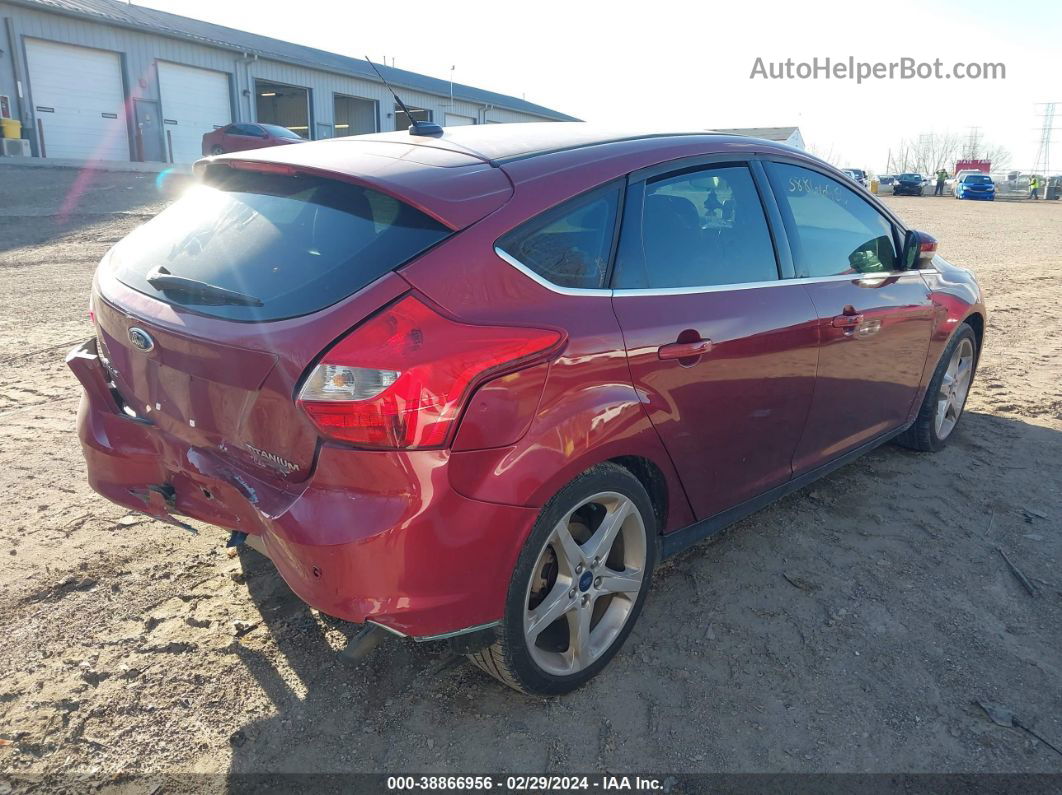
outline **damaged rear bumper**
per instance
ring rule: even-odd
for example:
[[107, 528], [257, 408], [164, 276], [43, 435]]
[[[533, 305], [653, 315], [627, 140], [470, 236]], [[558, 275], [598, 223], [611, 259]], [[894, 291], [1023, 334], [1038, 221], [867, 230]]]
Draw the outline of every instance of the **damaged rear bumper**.
[[400, 635], [430, 640], [490, 626], [501, 618], [510, 576], [520, 549], [537, 515], [535, 509], [481, 502], [460, 495], [449, 486], [446, 450], [364, 451], [323, 444], [313, 474], [303, 482], [280, 486], [225, 457], [223, 451], [192, 447], [123, 407], [91, 340], [71, 350], [66, 361], [85, 388], [76, 421], [92, 488], [113, 502], [185, 528], [184, 516], [248, 535], [251, 545], [264, 550], [294, 593], [326, 614], [358, 623], [372, 622]]

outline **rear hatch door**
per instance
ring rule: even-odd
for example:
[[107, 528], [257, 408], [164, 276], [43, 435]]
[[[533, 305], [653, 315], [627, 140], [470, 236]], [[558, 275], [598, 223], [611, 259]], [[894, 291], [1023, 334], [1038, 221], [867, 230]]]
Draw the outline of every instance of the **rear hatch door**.
[[[116, 245], [102, 261], [96, 279], [95, 313], [104, 362], [130, 411], [156, 424], [168, 438], [257, 467], [256, 474], [286, 482], [303, 481], [312, 470], [319, 435], [293, 399], [303, 373], [327, 347], [357, 324], [410, 288], [393, 270], [442, 242], [471, 218], [452, 218], [444, 201], [426, 212], [431, 195], [418, 194], [418, 207], [400, 198], [378, 154], [369, 156], [372, 176], [231, 160], [232, 165], [211, 164], [203, 180], [169, 208]], [[425, 168], [436, 182], [435, 169], [444, 169], [476, 193], [483, 214], [509, 197], [507, 177], [468, 155], [452, 155], [444, 166], [403, 161], [395, 171], [413, 184], [409, 171]]]

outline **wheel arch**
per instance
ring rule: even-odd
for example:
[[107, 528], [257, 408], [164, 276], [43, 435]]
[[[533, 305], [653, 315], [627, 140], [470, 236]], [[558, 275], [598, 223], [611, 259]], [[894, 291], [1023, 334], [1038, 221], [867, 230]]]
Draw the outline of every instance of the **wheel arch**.
[[642, 484], [650, 498], [657, 520], [658, 532], [662, 534], [667, 525], [669, 514], [669, 493], [667, 477], [658, 465], [648, 458], [641, 456], [631, 455], [613, 458], [608, 461], [628, 470]]
[[981, 352], [985, 329], [985, 318], [983, 314], [977, 311], [973, 311], [963, 319], [963, 323], [970, 326], [975, 334], [977, 345], [977, 359], [979, 360]]
[[536, 508], [540, 508], [569, 482], [598, 464], [612, 462], [627, 469], [647, 488], [662, 531], [674, 530], [695, 521], [679, 476], [655, 428], [651, 423], [632, 386], [614, 383], [595, 385], [593, 389], [559, 390], [554, 403], [540, 410], [527, 435], [510, 447], [452, 453], [448, 467], [450, 482], [458, 492], [473, 499]]

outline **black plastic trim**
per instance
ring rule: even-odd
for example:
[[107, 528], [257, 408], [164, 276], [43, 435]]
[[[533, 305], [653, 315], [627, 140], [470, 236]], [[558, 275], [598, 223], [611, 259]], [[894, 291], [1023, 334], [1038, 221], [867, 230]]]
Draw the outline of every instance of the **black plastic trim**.
[[731, 525], [786, 495], [802, 488], [884, 444], [908, 429], [909, 423], [901, 427], [885, 433], [831, 461], [790, 480], [734, 507], [661, 537], [660, 544], [660, 559], [670, 557], [683, 551], [700, 541], [718, 534]]

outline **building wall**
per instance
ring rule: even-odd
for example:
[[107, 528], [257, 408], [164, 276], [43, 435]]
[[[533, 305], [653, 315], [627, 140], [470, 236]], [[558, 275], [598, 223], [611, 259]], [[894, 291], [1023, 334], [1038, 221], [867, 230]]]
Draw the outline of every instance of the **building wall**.
[[[26, 38], [35, 38], [113, 51], [121, 54], [126, 94], [129, 99], [160, 100], [155, 60], [162, 60], [219, 71], [229, 75], [234, 121], [255, 121], [254, 80], [261, 79], [310, 88], [311, 117], [310, 125], [314, 138], [332, 136], [335, 92], [377, 102], [377, 124], [380, 131], [394, 130], [393, 99], [383, 84], [277, 61], [250, 57], [216, 47], [37, 10], [0, 2], [0, 18], [4, 22], [0, 35], [0, 94], [10, 96], [13, 116], [23, 122], [24, 136], [34, 142], [36, 152], [35, 113], [32, 100], [32, 82], [28, 74], [23, 43]], [[447, 97], [400, 88], [399, 92], [406, 104], [431, 110], [435, 121], [442, 124], [446, 112], [474, 117], [481, 123], [543, 121], [549, 119], [457, 99], [452, 105]], [[16, 75], [22, 79], [23, 97], [17, 96]]]

